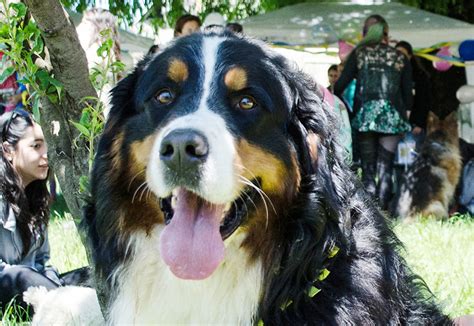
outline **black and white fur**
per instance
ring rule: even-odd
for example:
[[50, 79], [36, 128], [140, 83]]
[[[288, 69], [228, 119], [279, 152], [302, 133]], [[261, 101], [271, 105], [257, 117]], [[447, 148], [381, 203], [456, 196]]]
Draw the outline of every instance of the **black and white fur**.
[[[252, 325], [261, 320], [268, 325], [397, 325], [402, 324], [447, 325], [452, 323], [436, 307], [425, 284], [411, 272], [399, 254], [400, 244], [383, 217], [339, 155], [335, 116], [312, 80], [261, 43], [231, 34], [210, 32], [179, 39], [155, 56], [144, 61], [114, 89], [110, 116], [99, 146], [93, 173], [90, 203], [85, 210], [84, 225], [89, 237], [100, 297], [106, 308], [106, 319], [109, 324], [207, 324]], [[160, 254], [160, 237], [167, 225], [164, 208], [159, 209], [160, 200], [174, 194], [178, 187], [185, 187], [213, 205], [227, 205], [225, 215], [246, 193], [236, 174], [251, 170], [256, 184], [265, 195], [258, 196], [249, 203], [239, 227], [224, 239], [225, 257], [211, 275], [201, 280], [181, 279], [170, 271]], [[160, 147], [167, 134], [177, 129], [196, 130], [206, 139], [209, 150], [207, 159], [191, 178], [183, 180], [164, 165]], [[236, 65], [245, 71], [245, 87], [236, 91], [226, 87], [225, 76]], [[186, 62], [187, 74], [182, 82], [175, 83], [166, 78], [173, 57]], [[258, 106], [246, 111], [237, 109], [234, 99], [242, 99], [242, 94], [251, 96]], [[169, 104], [156, 103], [156, 95], [163, 89], [170, 89], [176, 94]], [[318, 282], [318, 276], [325, 267], [331, 272], [326, 279]], [[312, 298], [307, 293], [312, 285], [322, 290]], [[329, 252], [336, 246], [341, 249], [334, 258], [328, 258]], [[255, 162], [254, 157], [266, 158]]]

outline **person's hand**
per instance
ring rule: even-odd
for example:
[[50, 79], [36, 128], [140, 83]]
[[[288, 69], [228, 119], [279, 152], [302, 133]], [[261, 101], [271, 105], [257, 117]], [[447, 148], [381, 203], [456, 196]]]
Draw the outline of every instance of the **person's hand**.
[[15, 94], [6, 99], [8, 104], [16, 106], [22, 99], [22, 95], [20, 94]]
[[415, 135], [421, 134], [420, 133], [424, 130], [421, 127], [417, 126], [416, 126], [412, 129], [412, 133]]

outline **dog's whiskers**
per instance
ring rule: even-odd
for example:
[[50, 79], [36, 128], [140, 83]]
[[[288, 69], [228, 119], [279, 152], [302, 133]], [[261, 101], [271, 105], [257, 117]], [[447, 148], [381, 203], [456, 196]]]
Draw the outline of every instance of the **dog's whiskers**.
[[[252, 178], [257, 180], [258, 179], [257, 177], [251, 170], [244, 166], [236, 163], [235, 165], [247, 171], [252, 177]], [[262, 190], [259, 188], [263, 193], [269, 201], [275, 214], [277, 213], [275, 208], [271, 200], [267, 194]], [[248, 181], [250, 182], [250, 180], [240, 175], [237, 176], [245, 178]]]
[[251, 181], [244, 177], [240, 175], [238, 175], [239, 179], [240, 182], [252, 188], [257, 191], [261, 198], [265, 208], [266, 222], [266, 228], [268, 228], [269, 218], [269, 211], [267, 201], [268, 200], [274, 211], [276, 214], [276, 211], [273, 204], [267, 194], [262, 190], [258, 187], [254, 185]]
[[132, 198], [132, 203], [134, 203], [134, 201], [135, 197], [142, 187], [143, 188], [145, 186], [144, 190], [146, 190], [148, 187], [147, 182], [145, 181], [139, 186], [138, 186], [134, 193], [133, 197]]
[[[245, 170], [250, 174], [251, 174], [252, 178], [257, 180], [258, 179], [257, 177], [251, 170], [244, 166], [239, 164], [235, 164], [239, 167], [240, 167]], [[276, 210], [271, 199], [269, 197], [262, 189], [258, 188], [258, 190], [262, 191], [263, 195], [267, 198], [272, 207], [273, 210], [275, 214], [277, 214]], [[238, 177], [241, 177], [245, 179], [246, 181], [251, 182], [250, 180], [246, 178], [241, 175], [238, 175]]]
[[[146, 191], [147, 193], [149, 188], [147, 183], [145, 183], [145, 187], [143, 188], [142, 189], [140, 196], [139, 201], [141, 201], [143, 196]], [[145, 198], [146, 200], [146, 197]]]
[[[246, 203], [246, 202], [242, 196], [244, 194], [239, 194], [239, 199], [241, 199], [243, 204], [244, 205], [247, 212], [248, 214], [249, 210], [248, 207]], [[252, 203], [255, 208], [256, 210], [257, 208], [255, 204], [249, 195], [248, 195], [244, 193], [246, 196]], [[235, 201], [234, 200], [233, 204], [237, 211], [237, 205]]]
[[127, 191], [131, 191], [130, 190], [131, 185], [133, 182], [138, 176], [146, 171], [146, 169], [142, 169], [142, 170], [135, 174], [131, 179], [127, 188]]

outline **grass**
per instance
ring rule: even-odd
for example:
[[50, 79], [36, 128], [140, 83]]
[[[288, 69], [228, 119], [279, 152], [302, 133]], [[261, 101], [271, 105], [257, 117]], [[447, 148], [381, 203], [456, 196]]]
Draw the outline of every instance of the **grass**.
[[425, 280], [429, 287], [436, 296], [445, 313], [452, 317], [469, 314], [474, 314], [474, 219], [467, 216], [456, 216], [447, 221], [435, 221], [431, 219], [420, 219], [413, 223], [407, 224], [399, 224], [395, 226], [395, 232], [404, 244], [406, 248], [405, 257], [411, 268]]
[[[406, 250], [402, 253], [414, 271], [422, 277], [436, 296], [445, 313], [453, 317], [474, 313], [474, 219], [467, 216], [457, 216], [446, 222], [435, 221], [430, 219], [421, 219], [409, 224], [403, 224], [397, 223], [394, 227], [396, 233], [405, 245]], [[51, 263], [63, 272], [86, 265], [86, 254], [70, 214], [66, 213], [51, 220], [50, 229]], [[0, 315], [0, 325], [17, 325], [22, 322], [24, 313], [16, 307], [12, 307], [5, 313]]]
[[63, 273], [87, 265], [87, 258], [84, 246], [82, 244], [75, 224], [70, 214], [66, 213], [63, 218], [58, 218], [51, 220], [49, 228], [49, 236], [51, 255], [50, 263], [58, 269], [60, 273]]

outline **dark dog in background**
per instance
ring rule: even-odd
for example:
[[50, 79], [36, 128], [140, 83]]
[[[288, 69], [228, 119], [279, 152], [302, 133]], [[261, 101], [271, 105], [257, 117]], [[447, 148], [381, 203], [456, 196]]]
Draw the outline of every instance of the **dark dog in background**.
[[456, 112], [452, 112], [443, 121], [430, 111], [428, 118], [427, 129], [427, 136], [416, 159], [403, 177], [400, 189], [395, 201], [394, 216], [404, 218], [413, 217], [419, 214], [426, 216], [432, 216], [436, 218], [447, 218], [449, 214], [449, 206], [454, 200], [455, 192], [461, 172], [462, 165], [459, 148], [459, 139]]
[[146, 58], [133, 73], [120, 82], [113, 91], [112, 108], [99, 147], [92, 176], [91, 198], [83, 222], [89, 237], [99, 294], [106, 306], [106, 319], [109, 324], [139, 324], [143, 323], [255, 325], [261, 321], [268, 325], [448, 325], [452, 322], [439, 311], [423, 281], [413, 275], [399, 254], [400, 243], [340, 155], [337, 118], [312, 80], [262, 43], [231, 33], [211, 32], [178, 39], [155, 56]]

